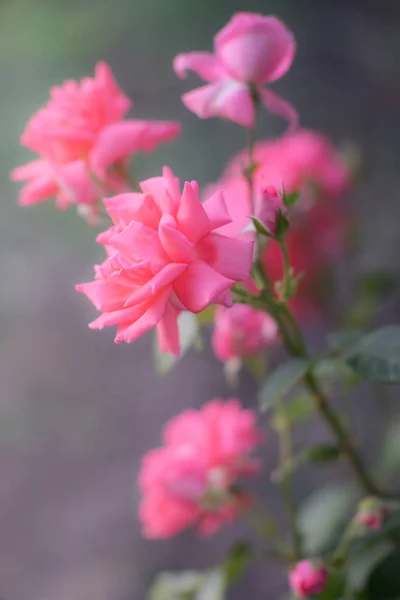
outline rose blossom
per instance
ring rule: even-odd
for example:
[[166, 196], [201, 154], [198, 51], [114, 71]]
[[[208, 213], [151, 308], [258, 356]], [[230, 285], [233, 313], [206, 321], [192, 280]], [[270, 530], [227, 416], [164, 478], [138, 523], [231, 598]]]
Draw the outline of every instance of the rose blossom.
[[214, 231], [230, 221], [222, 194], [217, 193], [202, 205], [199, 200], [197, 182], [186, 182], [181, 194], [178, 181], [168, 169], [164, 169], [163, 176], [150, 179], [141, 183], [142, 193], [124, 194], [105, 200], [106, 209], [115, 225], [99, 236], [98, 241], [107, 247], [108, 257], [96, 270], [96, 281], [76, 286], [78, 290], [84, 293], [103, 314], [89, 325], [97, 330], [109, 325], [118, 325], [115, 342], [131, 342], [156, 325], [160, 349], [179, 356], [180, 349], [177, 322], [179, 312], [185, 309], [197, 314], [211, 304], [232, 305], [232, 294], [230, 289], [235, 282], [245, 280], [249, 275], [252, 263], [253, 242], [245, 240], [229, 238]]
[[379, 498], [373, 497], [369, 497], [360, 502], [359, 509], [355, 517], [355, 521], [365, 529], [378, 531], [380, 530], [388, 513], [388, 509]]
[[269, 315], [250, 306], [241, 304], [236, 304], [229, 308], [218, 307], [216, 312], [212, 342], [214, 352], [218, 359], [225, 362], [233, 358], [249, 356], [254, 354], [274, 343], [277, 337], [277, 326], [275, 321]]
[[55, 195], [58, 208], [66, 208], [71, 204], [93, 204], [107, 191], [124, 189], [126, 183], [124, 172], [128, 159], [132, 154], [140, 151], [149, 152], [159, 145], [172, 139], [178, 135], [180, 128], [177, 122], [123, 120], [132, 103], [119, 88], [108, 65], [100, 61], [96, 66], [95, 78], [84, 78], [81, 82], [67, 81], [61, 86], [51, 88], [49, 103], [34, 114], [28, 123], [21, 138], [21, 144], [38, 154], [40, 158], [15, 169], [10, 173], [13, 180], [26, 182], [21, 194], [20, 203], [24, 205], [35, 204]]
[[254, 127], [255, 115], [253, 93], [257, 95], [269, 111], [288, 120], [294, 129], [297, 122], [297, 113], [287, 102], [264, 85], [281, 78], [288, 70], [292, 64], [295, 51], [295, 41], [292, 34], [277, 17], [242, 12], [235, 14], [223, 29], [214, 38], [214, 54], [207, 52], [192, 52], [180, 54], [175, 58], [173, 65], [178, 77], [185, 77], [188, 70], [196, 72], [208, 84], [183, 95], [182, 99], [187, 108], [201, 118], [220, 117], [231, 120], [246, 127]]
[[187, 410], [165, 424], [163, 447], [147, 453], [143, 460], [139, 478], [139, 482], [143, 497], [140, 508], [140, 518], [145, 536], [149, 538], [164, 538], [171, 537], [189, 526], [196, 526], [202, 535], [210, 535], [223, 525], [234, 519], [251, 500], [249, 495], [238, 491], [237, 484], [240, 478], [257, 474], [260, 463], [250, 455], [263, 440], [261, 432], [256, 428], [256, 412], [243, 409], [237, 399], [222, 400], [216, 399], [207, 403], [199, 410]]
[[277, 229], [278, 219], [280, 214], [286, 216], [288, 211], [283, 202], [275, 187], [271, 186], [262, 187], [258, 204], [257, 205], [255, 215], [258, 219], [266, 228], [270, 233], [275, 234]]
[[327, 568], [323, 565], [317, 565], [313, 563], [314, 562], [308, 559], [299, 561], [289, 574], [289, 580], [291, 588], [298, 598], [305, 598], [320, 594], [324, 589], [326, 585], [328, 577]]

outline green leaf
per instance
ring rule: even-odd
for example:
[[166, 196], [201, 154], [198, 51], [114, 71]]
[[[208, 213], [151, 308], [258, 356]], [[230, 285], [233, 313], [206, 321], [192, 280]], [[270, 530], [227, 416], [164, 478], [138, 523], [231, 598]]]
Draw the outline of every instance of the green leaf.
[[218, 567], [201, 573], [196, 571], [185, 571], [178, 573], [163, 572], [158, 575], [148, 591], [148, 600], [224, 600], [226, 588], [226, 578], [223, 569]]
[[266, 376], [267, 369], [266, 364], [266, 359], [263, 353], [259, 353], [251, 356], [243, 357], [242, 360], [243, 366], [255, 377], [256, 381], [260, 382], [264, 380]]
[[284, 417], [287, 422], [291, 425], [296, 425], [303, 421], [305, 421], [309, 418], [314, 414], [314, 398], [310, 395], [305, 394], [296, 397], [287, 401], [281, 409], [284, 413]]
[[283, 194], [283, 202], [287, 208], [292, 208], [296, 203], [300, 196], [300, 194], [298, 191], [294, 191], [288, 194], [285, 191]]
[[188, 351], [192, 347], [196, 340], [198, 335], [198, 327], [195, 315], [187, 311], [183, 311], [178, 318], [178, 325], [181, 348], [181, 352], [178, 358], [168, 353], [161, 352], [158, 345], [157, 339], [154, 340], [154, 353], [157, 372], [161, 374], [165, 374], [172, 370], [176, 364]]
[[258, 218], [254, 217], [250, 217], [251, 221], [252, 221], [257, 232], [262, 235], [266, 237], [272, 237], [271, 233]]
[[347, 364], [340, 358], [325, 358], [318, 361], [313, 369], [313, 372], [323, 390], [327, 394], [332, 394], [337, 390], [338, 386], [345, 386], [355, 385], [357, 377]]
[[400, 571], [399, 567], [400, 563], [400, 552], [398, 551], [392, 553], [379, 563], [370, 575], [368, 583], [368, 600], [399, 600], [400, 596]]
[[309, 496], [302, 505], [300, 505], [298, 514], [299, 526], [303, 539], [305, 552], [309, 554], [319, 554], [331, 546], [337, 540], [344, 525], [354, 509], [357, 495], [353, 487], [348, 484], [339, 484], [337, 485], [329, 485], [319, 489]]
[[196, 591], [201, 584], [203, 579], [203, 574], [196, 571], [184, 571], [180, 573], [161, 572], [156, 578], [149, 589], [148, 594], [148, 599], [151, 600], [194, 600]]
[[346, 361], [349, 366], [364, 379], [377, 382], [391, 384], [400, 383], [400, 326], [387, 326], [363, 337], [346, 355]]
[[279, 211], [276, 223], [275, 237], [279, 239], [282, 239], [285, 235], [286, 233], [289, 228], [289, 223], [287, 219], [282, 212], [283, 211]]
[[400, 469], [400, 421], [396, 421], [390, 424], [386, 432], [385, 432], [377, 463], [374, 468], [374, 470], [379, 477], [383, 479], [388, 479]]
[[226, 582], [229, 586], [241, 578], [250, 565], [252, 557], [251, 547], [245, 543], [237, 543], [231, 548], [227, 558], [223, 566]]
[[291, 391], [293, 391], [310, 368], [311, 364], [309, 359], [299, 359], [290, 360], [273, 372], [267, 379], [260, 389], [259, 396], [260, 410], [265, 411], [281, 402]]
[[313, 463], [319, 464], [335, 462], [339, 458], [341, 454], [341, 450], [336, 445], [330, 444], [324, 444], [320, 443], [322, 444], [317, 444], [310, 447], [305, 450], [305, 458], [309, 461]]
[[388, 557], [393, 550], [393, 544], [387, 540], [383, 540], [378, 544], [376, 544], [361, 552], [355, 555], [350, 555], [347, 571], [347, 579], [350, 589], [358, 591], [365, 587], [370, 576], [374, 569]]
[[357, 343], [362, 337], [364, 333], [361, 329], [354, 328], [352, 329], [343, 330], [329, 334], [327, 338], [329, 348], [336, 354], [341, 354], [347, 351]]
[[195, 596], [195, 600], [225, 600], [226, 582], [224, 571], [219, 568], [215, 568], [205, 573], [202, 583]]

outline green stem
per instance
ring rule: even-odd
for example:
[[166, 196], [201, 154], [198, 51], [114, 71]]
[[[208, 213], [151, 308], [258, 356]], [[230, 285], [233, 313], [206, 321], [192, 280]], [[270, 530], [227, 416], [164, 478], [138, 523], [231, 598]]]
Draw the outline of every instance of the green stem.
[[283, 261], [284, 281], [284, 295], [283, 300], [285, 303], [291, 295], [290, 289], [291, 275], [290, 258], [289, 253], [285, 239], [284, 235], [279, 241], [280, 246], [282, 254]]
[[[301, 537], [297, 527], [296, 508], [290, 473], [284, 473], [280, 487], [286, 506], [289, 524], [289, 529], [291, 534], [294, 560], [297, 561], [301, 559]], [[284, 467], [292, 458], [292, 444], [290, 426], [286, 419], [282, 420], [278, 429], [279, 441], [279, 465], [283, 473]]]

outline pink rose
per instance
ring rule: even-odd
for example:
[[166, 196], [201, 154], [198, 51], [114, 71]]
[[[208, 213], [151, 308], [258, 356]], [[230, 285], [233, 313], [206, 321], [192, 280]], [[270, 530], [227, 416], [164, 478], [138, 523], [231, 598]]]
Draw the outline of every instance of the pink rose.
[[322, 593], [326, 585], [328, 577], [327, 568], [323, 565], [316, 565], [310, 560], [300, 560], [291, 571], [289, 575], [289, 580], [291, 588], [298, 598], [305, 598]]
[[217, 309], [212, 340], [212, 344], [214, 352], [218, 359], [225, 362], [233, 358], [240, 357], [250, 356], [275, 343], [277, 338], [277, 326], [275, 321], [267, 314], [257, 310], [248, 305], [236, 304], [228, 309], [221, 307]]
[[204, 86], [182, 95], [182, 99], [187, 108], [201, 118], [220, 117], [231, 120], [248, 128], [254, 127], [255, 114], [252, 94], [254, 90], [269, 111], [290, 121], [292, 129], [297, 123], [297, 113], [287, 102], [267, 88], [265, 84], [281, 78], [291, 66], [295, 51], [295, 41], [291, 32], [275, 17], [249, 13], [237, 13], [214, 38], [214, 54], [207, 52], [192, 52], [180, 54], [175, 58], [173, 65], [178, 77], [185, 77], [187, 70], [192, 70], [208, 83]]
[[252, 411], [242, 409], [238, 400], [232, 399], [225, 401], [215, 399], [198, 410], [187, 410], [167, 423], [164, 429], [164, 447], [147, 452], [143, 460], [139, 480], [143, 497], [140, 508], [140, 518], [145, 536], [149, 538], [168, 538], [191, 526], [196, 526], [202, 535], [210, 535], [223, 525], [233, 520], [251, 499], [248, 495], [237, 490], [237, 481], [243, 477], [256, 475], [259, 469], [259, 462], [250, 455], [263, 440], [262, 434], [256, 427], [256, 414]]
[[266, 228], [272, 234], [276, 233], [277, 224], [278, 222], [279, 214], [286, 216], [287, 214], [287, 209], [284, 205], [275, 187], [271, 186], [266, 186], [261, 190], [261, 194], [256, 209], [255, 215], [258, 219]]
[[106, 209], [115, 225], [99, 236], [98, 241], [107, 247], [108, 257], [96, 270], [96, 281], [77, 286], [78, 291], [85, 293], [102, 314], [89, 327], [99, 329], [109, 325], [119, 325], [115, 342], [131, 342], [156, 325], [161, 350], [179, 355], [180, 349], [177, 322], [179, 312], [185, 309], [197, 314], [211, 304], [232, 305], [232, 294], [230, 289], [235, 282], [245, 280], [249, 275], [252, 264], [253, 242], [226, 237], [214, 231], [230, 221], [222, 194], [216, 194], [203, 204], [199, 202], [197, 181], [186, 182], [181, 194], [179, 182], [168, 169], [164, 169], [163, 177], [157, 177], [141, 183], [142, 192], [119, 195], [105, 201]]
[[38, 203], [55, 195], [58, 207], [65, 208], [71, 204], [92, 204], [98, 201], [104, 194], [124, 190], [127, 182], [123, 172], [130, 156], [140, 151], [149, 152], [159, 145], [172, 139], [178, 135], [180, 128], [177, 122], [122, 120], [132, 104], [119, 88], [109, 67], [104, 63], [97, 63], [95, 78], [84, 78], [81, 82], [67, 81], [61, 86], [52, 88], [50, 99], [46, 105], [35, 113], [29, 121], [21, 138], [21, 144], [37, 153], [41, 158], [11, 171], [12, 180], [27, 182], [21, 193], [20, 203], [24, 205]]

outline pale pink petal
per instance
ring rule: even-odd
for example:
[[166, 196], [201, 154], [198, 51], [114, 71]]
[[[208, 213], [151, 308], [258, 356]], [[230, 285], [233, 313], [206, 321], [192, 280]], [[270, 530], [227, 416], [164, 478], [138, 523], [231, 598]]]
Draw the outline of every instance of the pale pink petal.
[[165, 310], [166, 304], [171, 292], [171, 288], [166, 288], [162, 294], [155, 298], [146, 311], [141, 317], [130, 325], [124, 326], [123, 325], [118, 328], [115, 340], [116, 343], [124, 342], [131, 343], [139, 337], [157, 325], [161, 318]]
[[151, 195], [159, 207], [162, 213], [175, 214], [177, 205], [179, 200], [180, 194], [176, 197], [174, 193], [175, 190], [171, 190], [171, 187], [174, 187], [173, 182], [169, 178], [162, 176], [164, 177], [154, 177], [140, 182], [140, 186], [143, 191], [144, 192]]
[[161, 245], [158, 234], [155, 230], [145, 226], [135, 221], [131, 221], [129, 225], [116, 235], [109, 239], [108, 243], [118, 250], [122, 251], [127, 257], [132, 257], [135, 261], [149, 259], [153, 268], [158, 270], [163, 266], [168, 263], [168, 258]]
[[233, 78], [247, 82], [262, 83], [279, 79], [285, 74], [292, 64], [296, 48], [295, 41], [293, 35], [280, 20], [272, 16], [267, 16], [251, 13], [237, 13], [217, 35], [215, 41], [216, 55]]
[[180, 353], [180, 345], [178, 323], [177, 321], [180, 311], [175, 308], [169, 303], [166, 306], [165, 311], [161, 319], [157, 325], [157, 336], [161, 352], [168, 352], [178, 357]]
[[170, 284], [185, 271], [188, 265], [184, 264], [171, 263], [166, 265], [163, 269], [156, 274], [147, 282], [136, 290], [131, 295], [125, 296], [125, 306], [128, 307], [139, 303], [158, 295], [163, 289], [165, 287]]
[[200, 312], [213, 303], [216, 297], [222, 292], [230, 288], [234, 283], [234, 281], [225, 277], [204, 262], [199, 260], [193, 262], [185, 271], [181, 276], [177, 278], [173, 286], [175, 292], [178, 298], [186, 308], [192, 312], [196, 313]]
[[148, 308], [149, 304], [145, 302], [135, 306], [113, 311], [109, 313], [105, 312], [89, 324], [89, 328], [92, 329], [102, 330], [104, 327], [118, 325], [126, 328], [142, 316]]
[[230, 80], [220, 82], [211, 84], [198, 88], [183, 95], [182, 100], [186, 107], [193, 112], [200, 118], [204, 119], [212, 117], [219, 117], [227, 119], [249, 128], [253, 127], [254, 123], [254, 107], [246, 84]]
[[298, 113], [292, 105], [275, 93], [268, 89], [261, 89], [260, 94], [263, 102], [267, 109], [273, 114], [279, 116], [288, 121], [289, 125], [288, 129], [288, 133], [292, 133], [298, 126]]
[[186, 182], [184, 188], [178, 209], [176, 219], [180, 229], [190, 242], [197, 243], [204, 235], [210, 231], [211, 227], [211, 223], [202, 205], [199, 200], [198, 193], [198, 186], [196, 182]]
[[180, 263], [188, 263], [194, 260], [196, 256], [194, 244], [188, 240], [186, 236], [180, 230], [176, 229], [176, 223], [170, 223], [175, 220], [171, 217], [168, 219], [169, 215], [164, 215], [160, 222], [159, 230], [158, 231], [161, 244], [166, 253], [171, 260]]
[[223, 192], [219, 190], [213, 194], [203, 203], [203, 207], [212, 225], [212, 229], [216, 229], [225, 225], [229, 224], [232, 220], [227, 208], [224, 197]]
[[216, 233], [210, 233], [201, 240], [197, 246], [198, 252], [198, 257], [224, 276], [237, 281], [245, 280], [249, 276], [252, 267], [253, 253], [253, 242], [237, 238], [232, 238], [223, 236]]
[[40, 160], [34, 160], [13, 169], [10, 174], [10, 179], [13, 181], [24, 181], [35, 178], [36, 176], [41, 175], [49, 172], [49, 168], [47, 162], [43, 160], [39, 159]]
[[102, 170], [113, 164], [126, 159], [131, 155], [138, 152], [151, 152], [159, 145], [170, 141], [179, 135], [181, 128], [179, 122], [157, 121], [124, 120], [126, 121], [114, 123], [105, 127], [100, 133], [97, 139], [91, 154], [91, 161], [95, 169]]
[[188, 69], [199, 75], [199, 77], [209, 82], [216, 82], [224, 76], [224, 69], [213, 54], [208, 52], [190, 52], [188, 53], [182, 53], [176, 56], [173, 62], [173, 67], [177, 75], [182, 78], [186, 77]]
[[78, 284], [75, 288], [77, 291], [85, 294], [99, 311], [109, 312], [123, 308], [127, 295], [131, 294], [135, 288], [134, 284], [129, 285], [129, 280], [124, 279], [117, 277], [107, 280], [101, 279], [86, 283]]
[[21, 190], [19, 198], [19, 204], [22, 206], [26, 206], [45, 201], [53, 197], [55, 197], [58, 192], [58, 187], [54, 179], [48, 176], [43, 175], [29, 181]]
[[105, 207], [108, 213], [115, 223], [121, 221], [127, 224], [132, 220], [137, 220], [148, 227], [157, 228], [161, 217], [161, 212], [151, 195], [132, 192], [133, 193], [120, 194], [104, 200]]

